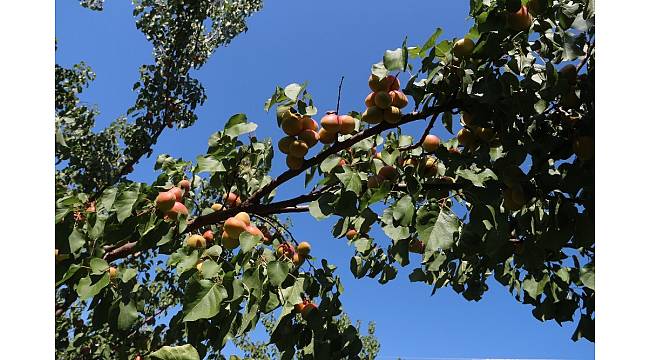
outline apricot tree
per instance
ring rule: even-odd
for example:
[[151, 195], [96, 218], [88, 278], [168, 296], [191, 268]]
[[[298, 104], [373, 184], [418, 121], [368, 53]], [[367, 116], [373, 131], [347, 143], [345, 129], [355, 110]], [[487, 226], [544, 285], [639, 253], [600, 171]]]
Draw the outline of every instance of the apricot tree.
[[[230, 340], [252, 331], [263, 314], [278, 314], [269, 339], [286, 359], [299, 352], [303, 358], [358, 358], [363, 346], [355, 326], [339, 326], [342, 312], [340, 279], [325, 258], [316, 263], [318, 248], [297, 240], [279, 215], [308, 211], [315, 219], [338, 218], [331, 235], [347, 238], [352, 246], [350, 268], [354, 277], [375, 277], [383, 285], [414, 260], [409, 280], [429, 284], [433, 291], [448, 286], [468, 300], [480, 301], [492, 276], [541, 320], [578, 321], [573, 338], [594, 340], [594, 115], [595, 33], [593, 1], [469, 1], [474, 24], [463, 39], [442, 39], [440, 28], [422, 46], [402, 46], [385, 52], [381, 61], [371, 66], [365, 109], [319, 113], [315, 101], [303, 83], [277, 87], [264, 106], [278, 115], [276, 124], [287, 136], [276, 141], [288, 168], [273, 179], [270, 174], [275, 142], [252, 135], [257, 126], [242, 113], [229, 118], [222, 129], [209, 136], [205, 153], [192, 162], [161, 154], [154, 169], [161, 173], [151, 185], [126, 179], [140, 157], [151, 155], [157, 139], [166, 127], [189, 127], [196, 120], [195, 109], [207, 98], [201, 85], [188, 71], [201, 66], [215, 49], [245, 29], [245, 18], [261, 7], [261, 2], [164, 1], [142, 0], [135, 3], [136, 24], [154, 44], [155, 64], [142, 66], [136, 102], [126, 115], [99, 133], [92, 133], [95, 111], [78, 104], [77, 94], [93, 76], [83, 63], [71, 69], [56, 67], [56, 157], [58, 162], [56, 195], [57, 351], [64, 358], [222, 358], [221, 349]], [[276, 189], [304, 174], [305, 193], [288, 199], [275, 199]], [[430, 134], [438, 118], [453, 136]], [[408, 134], [402, 126], [421, 123], [420, 132]]]

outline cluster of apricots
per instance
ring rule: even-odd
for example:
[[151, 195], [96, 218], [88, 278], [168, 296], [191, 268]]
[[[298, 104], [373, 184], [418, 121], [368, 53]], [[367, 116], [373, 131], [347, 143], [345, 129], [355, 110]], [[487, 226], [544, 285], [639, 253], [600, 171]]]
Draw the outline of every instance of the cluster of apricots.
[[278, 145], [281, 152], [287, 155], [286, 163], [289, 168], [295, 170], [300, 169], [303, 164], [305, 156], [310, 148], [314, 146], [318, 143], [320, 136], [317, 122], [308, 116], [295, 113], [287, 109], [282, 115], [281, 127], [287, 136], [279, 140]]
[[388, 75], [382, 79], [375, 75], [371, 74], [368, 81], [369, 86], [372, 91], [365, 99], [365, 104], [367, 108], [361, 116], [361, 120], [369, 124], [378, 124], [384, 121], [388, 123], [395, 124], [400, 121], [402, 114], [401, 109], [407, 106], [408, 100], [405, 94], [400, 91], [400, 84], [399, 79], [392, 75]]
[[283, 243], [279, 245], [276, 251], [276, 255], [278, 259], [291, 261], [295, 266], [301, 266], [308, 257], [311, 250], [311, 245], [307, 242], [303, 240], [295, 249], [291, 244], [287, 243]]
[[500, 177], [505, 185], [502, 193], [504, 200], [504, 208], [507, 210], [514, 211], [518, 210], [527, 203], [529, 199], [522, 185], [526, 182], [526, 176], [520, 168], [516, 166], [511, 166], [502, 170]]
[[495, 138], [495, 133], [493, 129], [479, 126], [475, 124], [473, 115], [467, 112], [462, 112], [461, 117], [461, 123], [464, 127], [459, 130], [457, 134], [457, 139], [459, 144], [466, 148], [473, 149], [481, 142], [489, 143]]
[[164, 214], [165, 218], [177, 220], [179, 214], [188, 215], [188, 211], [186, 207], [182, 202], [183, 196], [188, 196], [190, 189], [190, 182], [187, 180], [181, 180], [176, 187], [173, 187], [169, 190], [164, 192], [160, 192], [155, 201], [156, 208]]
[[356, 125], [355, 119], [349, 115], [339, 115], [333, 111], [328, 111], [321, 119], [321, 129], [319, 133], [321, 143], [326, 144], [333, 144], [338, 138], [338, 134], [345, 135], [351, 134], [355, 131]]

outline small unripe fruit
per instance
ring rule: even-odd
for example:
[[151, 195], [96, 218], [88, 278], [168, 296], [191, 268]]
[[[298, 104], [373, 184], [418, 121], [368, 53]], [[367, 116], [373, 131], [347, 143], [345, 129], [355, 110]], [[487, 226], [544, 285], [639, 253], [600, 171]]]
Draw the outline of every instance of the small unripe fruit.
[[223, 228], [228, 237], [233, 238], [239, 238], [239, 235], [246, 229], [247, 225], [242, 220], [232, 217], [225, 221]]
[[249, 214], [245, 212], [239, 212], [233, 217], [245, 223], [247, 226], [251, 224]]
[[296, 250], [297, 250], [297, 253], [304, 257], [308, 256], [311, 250], [311, 247], [309, 243], [305, 241], [302, 241], [304, 242], [299, 243]]
[[301, 119], [302, 126], [302, 130], [309, 130], [318, 131], [318, 124], [315, 120], [308, 116], [303, 116]]
[[387, 109], [391, 107], [392, 100], [390, 95], [388, 92], [384, 91], [380, 91], [376, 93], [374, 98], [374, 102], [376, 106], [382, 109]]
[[357, 231], [355, 229], [351, 229], [347, 231], [346, 234], [347, 239], [351, 240], [356, 237], [357, 233]]
[[517, 32], [522, 31], [528, 31], [532, 24], [532, 18], [528, 11], [526, 6], [522, 5], [520, 9], [517, 12], [509, 14], [507, 19], [509, 28]]
[[175, 202], [173, 206], [165, 215], [169, 218], [173, 220], [177, 220], [179, 215], [183, 215], [187, 216], [188, 215], [188, 211], [184, 204], [180, 202]]
[[381, 86], [379, 77], [373, 74], [371, 74], [368, 80], [368, 84], [370, 89], [374, 92], [381, 90]]
[[398, 108], [394, 106], [390, 106], [389, 108], [384, 110], [384, 119], [387, 123], [394, 124], [398, 123], [401, 119], [401, 110]]
[[574, 140], [573, 144], [573, 148], [574, 152], [579, 159], [583, 161], [588, 161], [594, 159], [595, 143], [593, 138], [588, 136], [580, 136]]
[[238, 247], [240, 243], [239, 241], [239, 237], [231, 237], [224, 231], [222, 234], [222, 244], [224, 248], [229, 249], [234, 249]]
[[178, 187], [182, 189], [185, 193], [186, 196], [189, 193], [191, 184], [190, 183], [188, 180], [184, 179], [178, 183]]
[[210, 243], [214, 241], [214, 234], [212, 230], [207, 230], [203, 233], [202, 237], [203, 236], [207, 243]]
[[342, 115], [337, 117], [340, 124], [340, 127], [339, 132], [344, 135], [353, 133], [355, 129], [355, 120], [352, 116], [348, 115]]
[[293, 264], [298, 267], [302, 265], [304, 263], [305, 259], [306, 258], [298, 253], [294, 253], [292, 260]]
[[323, 128], [321, 128], [318, 133], [319, 141], [324, 144], [330, 144], [334, 143], [337, 139], [339, 135], [335, 132], [330, 132]]
[[330, 132], [335, 133], [339, 131], [340, 125], [338, 118], [338, 114], [337, 116], [334, 112], [328, 112], [321, 120], [321, 125], [326, 131]]
[[113, 280], [118, 276], [118, 272], [117, 268], [111, 266], [109, 269], [109, 276], [110, 280]]
[[293, 170], [297, 170], [301, 168], [302, 167], [304, 163], [304, 159], [301, 157], [295, 157], [291, 155], [288, 155], [286, 159], [286, 163], [289, 169]]
[[285, 154], [289, 154], [289, 148], [291, 144], [295, 139], [295, 138], [291, 136], [288, 136], [281, 138], [278, 143], [278, 147], [281, 152]]
[[422, 142], [422, 148], [427, 152], [435, 152], [439, 147], [441, 143], [441, 142], [440, 138], [435, 135], [430, 134], [425, 137], [423, 144]]
[[371, 92], [373, 93], [368, 94], [364, 102], [365, 102], [366, 107], [369, 107], [374, 106], [374, 102], [375, 92]]
[[474, 42], [470, 39], [466, 38], [463, 38], [456, 41], [453, 46], [453, 54], [459, 58], [466, 58], [471, 56], [474, 50], [475, 46]]
[[223, 209], [223, 205], [219, 203], [216, 203], [212, 205], [211, 208], [213, 210], [216, 212], [217, 211], [221, 211]]
[[406, 96], [403, 92], [394, 90], [389, 93], [390, 96], [391, 94], [392, 102], [392, 106], [394, 106], [401, 109], [407, 106], [408, 102], [408, 98]]
[[241, 200], [239, 196], [233, 193], [228, 193], [225, 200], [226, 204], [230, 207], [238, 206], [241, 205]]
[[382, 109], [376, 106], [372, 106], [367, 109], [366, 109], [362, 115], [361, 120], [369, 124], [378, 124], [382, 122], [384, 114]]
[[342, 167], [347, 164], [347, 163], [345, 159], [341, 158], [339, 161], [338, 166]]
[[189, 236], [186, 241], [186, 245], [191, 248], [202, 248], [206, 247], [207, 243], [206, 239], [203, 236], [196, 234]]
[[380, 186], [381, 184], [385, 179], [382, 177], [378, 175], [373, 175], [368, 178], [368, 188], [376, 188]]
[[575, 65], [571, 64], [568, 64], [565, 66], [558, 72], [561, 77], [565, 78], [570, 85], [575, 85], [577, 82], [577, 69]]
[[291, 143], [289, 150], [289, 156], [297, 157], [298, 158], [302, 158], [307, 154], [309, 147], [306, 142], [305, 142], [301, 140], [296, 140]]
[[292, 245], [287, 243], [280, 244], [276, 251], [276, 256], [280, 259], [286, 258], [287, 259], [293, 259], [293, 255], [295, 254], [295, 251]]
[[[313, 147], [314, 146], [318, 143], [319, 137], [318, 133], [316, 131], [309, 129], [305, 130], [303, 130], [298, 136], [299, 140], [303, 142], [309, 147]], [[289, 154], [290, 152], [292, 150], [289, 150]]]
[[171, 209], [176, 201], [175, 195], [169, 192], [162, 192], [160, 193], [159, 193], [155, 200], [156, 208], [161, 211], [164, 212], [171, 210]]
[[382, 178], [390, 180], [394, 180], [397, 179], [398, 175], [399, 175], [396, 168], [392, 166], [383, 166], [379, 171], [378, 175]]
[[183, 193], [182, 189], [178, 187], [173, 187], [168, 191], [173, 194], [174, 194], [175, 198], [175, 200], [179, 202], [182, 201]]
[[470, 147], [474, 144], [475, 140], [474, 135], [467, 129], [464, 128], [460, 129], [457, 135], [458, 140], [459, 144], [460, 144], [466, 147]]
[[399, 90], [400, 88], [400, 83], [399, 79], [392, 75], [388, 75], [380, 81], [380, 86], [381, 90], [383, 90], [387, 92], [393, 90]]
[[302, 122], [298, 115], [290, 113], [291, 114], [287, 116], [283, 116], [282, 124], [281, 125], [282, 129], [287, 135], [294, 136], [299, 134], [302, 130]]

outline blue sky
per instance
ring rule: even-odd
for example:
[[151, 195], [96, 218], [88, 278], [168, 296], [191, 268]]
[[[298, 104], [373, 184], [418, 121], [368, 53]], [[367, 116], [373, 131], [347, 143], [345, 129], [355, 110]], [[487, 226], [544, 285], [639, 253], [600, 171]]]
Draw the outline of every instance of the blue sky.
[[[274, 113], [263, 112], [263, 103], [272, 93], [276, 85], [307, 81], [320, 115], [336, 106], [337, 87], [341, 76], [345, 76], [340, 111], [363, 110], [363, 101], [368, 92], [367, 81], [371, 64], [380, 60], [384, 50], [399, 47], [407, 34], [411, 45], [422, 44], [438, 26], [444, 29], [444, 38], [461, 37], [472, 24], [467, 18], [469, 1], [332, 1], [313, 2], [286, 0], [266, 2], [264, 9], [250, 18], [248, 33], [238, 36], [229, 47], [218, 49], [207, 64], [196, 74], [207, 90], [208, 100], [198, 112], [199, 121], [189, 129], [167, 131], [162, 135], [153, 155], [136, 166], [131, 178], [138, 181], [151, 181], [154, 177], [153, 162], [160, 152], [190, 160], [206, 150], [208, 135], [222, 128], [225, 121], [233, 114], [242, 112], [259, 125], [257, 136], [278, 139], [282, 136], [275, 122]], [[469, 302], [449, 289], [440, 290], [432, 297], [427, 285], [409, 283], [407, 269], [401, 269], [397, 279], [382, 287], [375, 279], [353, 279], [348, 267], [353, 250], [342, 240], [329, 237], [334, 218], [318, 222], [305, 213], [292, 217], [295, 227], [294, 234], [298, 239], [311, 241], [315, 257], [324, 257], [338, 266], [346, 291], [343, 298], [345, 308], [353, 320], [376, 321], [382, 359], [404, 358], [532, 358], [585, 359], [594, 358], [594, 345], [584, 340], [576, 343], [570, 340], [574, 324], [559, 326], [554, 322], [541, 323], [532, 316], [530, 307], [519, 303], [498, 283], [490, 281], [490, 290], [480, 302]], [[129, 1], [107, 1], [105, 12], [93, 12], [80, 7], [76, 1], [56, 1], [57, 63], [68, 66], [83, 60], [97, 73], [97, 79], [82, 96], [82, 101], [98, 105], [101, 112], [98, 128], [123, 114], [135, 99], [131, 87], [138, 78], [138, 66], [152, 62], [150, 45], [135, 27]], [[303, 192], [301, 176], [278, 192], [279, 199]], [[285, 169], [284, 157], [277, 156], [272, 174], [278, 174]], [[452, 136], [438, 124], [433, 131], [446, 140]], [[378, 233], [377, 241], [384, 243], [388, 240]]]

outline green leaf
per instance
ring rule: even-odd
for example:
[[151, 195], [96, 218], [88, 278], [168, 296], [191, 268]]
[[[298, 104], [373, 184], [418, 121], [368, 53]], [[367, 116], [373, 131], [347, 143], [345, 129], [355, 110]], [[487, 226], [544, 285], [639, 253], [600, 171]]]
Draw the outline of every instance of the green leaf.
[[133, 299], [131, 299], [128, 304], [124, 304], [124, 302], [120, 302], [119, 307], [119, 312], [117, 324], [118, 324], [118, 329], [123, 331], [129, 329], [135, 323], [138, 318], [138, 312], [135, 303]]
[[185, 315], [183, 321], [185, 322], [211, 318], [218, 314], [221, 301], [227, 297], [227, 292], [224, 287], [209, 280], [202, 279], [197, 281], [191, 281], [186, 288], [185, 299], [183, 311]]
[[450, 112], [446, 112], [443, 114], [442, 121], [445, 128], [449, 133], [454, 135], [452, 125], [453, 127], [453, 121], [452, 113]]
[[107, 271], [98, 281], [93, 284], [90, 276], [87, 276], [81, 279], [75, 288], [81, 300], [85, 300], [96, 295], [105, 287], [110, 283], [110, 276]]
[[104, 260], [100, 258], [92, 258], [90, 261], [90, 267], [93, 275], [100, 275], [108, 271], [109, 267], [110, 267], [108, 263]]
[[290, 270], [290, 264], [285, 261], [272, 261], [267, 265], [267, 269], [269, 280], [272, 286], [277, 287], [283, 283], [287, 276]]
[[595, 291], [595, 266], [592, 264], [588, 264], [586, 265], [580, 269], [580, 280], [583, 284], [586, 287], [590, 289]]
[[206, 260], [202, 262], [201, 270], [201, 274], [202, 274], [204, 278], [208, 279], [216, 277], [218, 274], [222, 272], [221, 266], [215, 261], [211, 260]]
[[377, 63], [372, 65], [371, 72], [374, 75], [382, 79], [388, 75], [388, 71], [384, 65], [382, 61], [381, 63]]
[[205, 172], [209, 173], [211, 175], [217, 172], [225, 172], [226, 170], [222, 162], [218, 160], [213, 156], [209, 155], [204, 156], [197, 156], [196, 161], [197, 159], [197, 166], [195, 171], [197, 174]]
[[150, 355], [153, 357], [162, 360], [201, 360], [199, 354], [195, 348], [189, 344], [179, 346], [165, 346]]
[[293, 310], [294, 306], [302, 301], [301, 293], [304, 292], [304, 278], [300, 277], [295, 281], [294, 285], [288, 288], [281, 290], [282, 296], [284, 300], [282, 311], [278, 319], [278, 323], [288, 314]]
[[126, 268], [125, 270], [120, 272], [121, 274], [121, 278], [122, 282], [127, 283], [137, 275], [137, 270], [132, 268]]
[[337, 173], [336, 175], [341, 182], [344, 186], [346, 190], [351, 191], [358, 196], [361, 192], [362, 188], [362, 182], [360, 177], [357, 171], [353, 171], [346, 167], [344, 169], [344, 173]]
[[206, 256], [214, 258], [218, 258], [222, 253], [223, 250], [222, 250], [221, 246], [217, 245], [214, 245], [209, 248], [205, 250], [202, 256]]
[[416, 227], [419, 238], [425, 243], [425, 258], [429, 258], [437, 249], [448, 249], [453, 245], [454, 239], [454, 235], [459, 229], [460, 224], [458, 218], [448, 210], [436, 207], [433, 211], [426, 207], [422, 207], [417, 211]]
[[384, 66], [388, 71], [392, 71], [401, 70], [405, 68], [406, 60], [406, 56], [402, 48], [400, 48], [393, 50], [386, 50], [383, 57], [383, 62]]
[[71, 253], [76, 254], [84, 246], [86, 241], [86, 237], [85, 234], [78, 229], [74, 228], [68, 238], [69, 242], [69, 245]]
[[440, 28], [437, 28], [433, 35], [432, 34], [429, 38], [422, 47], [421, 47], [419, 56], [424, 58], [427, 54], [427, 50], [431, 49], [435, 44], [438, 38], [442, 33], [444, 31]]
[[394, 220], [399, 222], [403, 226], [408, 226], [411, 224], [415, 210], [412, 199], [409, 195], [405, 195], [392, 206], [393, 210], [393, 216]]
[[241, 251], [242, 253], [246, 253], [252, 250], [256, 245], [260, 243], [261, 237], [262, 236], [257, 235], [253, 235], [246, 231], [241, 233], [239, 238], [240, 242]]
[[255, 130], [258, 126], [254, 123], [249, 123], [245, 114], [236, 114], [231, 117], [226, 124], [224, 128], [224, 135], [228, 136], [231, 138], [235, 138], [243, 134], [249, 133]]
[[407, 227], [399, 226], [395, 226], [391, 224], [385, 224], [382, 228], [385, 234], [390, 238], [395, 241], [405, 239], [409, 237], [409, 228]]
[[[197, 250], [193, 250], [188, 256], [183, 253], [176, 253], [180, 255], [180, 260], [176, 266], [176, 270], [179, 275], [183, 274], [183, 273], [196, 267], [198, 260], [199, 255]], [[171, 256], [170, 259], [171, 261]]]
[[60, 222], [71, 212], [70, 208], [62, 208], [57, 206], [55, 210], [55, 224]]
[[292, 84], [287, 85], [284, 90], [284, 94], [291, 100], [295, 102], [297, 100], [298, 96], [303, 89], [301, 85], [296, 83], [292, 83]]
[[457, 170], [456, 173], [459, 177], [463, 178], [472, 182], [474, 186], [480, 187], [484, 187], [484, 183], [488, 180], [492, 179], [493, 181], [498, 179], [496, 175], [492, 170], [488, 169], [479, 170], [479, 172], [475, 172], [477, 170], [465, 169], [463, 170]]
[[76, 274], [76, 273], [81, 267], [81, 265], [76, 264], [72, 264], [68, 269], [62, 278], [56, 284], [57, 288], [60, 284], [62, 284]]
[[133, 183], [130, 185], [120, 193], [114, 204], [115, 210], [116, 208], [118, 222], [121, 223], [127, 218], [131, 215], [134, 204], [137, 202], [140, 192], [141, 183]]

